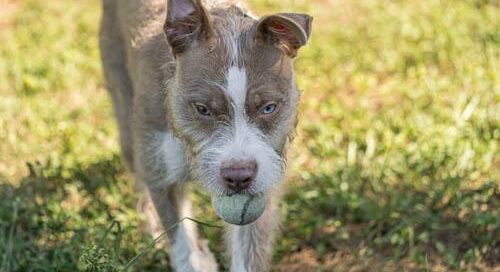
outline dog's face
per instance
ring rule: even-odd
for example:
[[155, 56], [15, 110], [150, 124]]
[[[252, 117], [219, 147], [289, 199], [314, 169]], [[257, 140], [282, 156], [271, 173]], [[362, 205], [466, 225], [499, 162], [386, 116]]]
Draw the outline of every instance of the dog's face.
[[238, 7], [205, 9], [199, 1], [195, 3], [189, 0], [170, 0], [168, 4], [168, 13], [165, 28], [166, 37], [176, 58], [176, 72], [168, 83], [167, 107], [169, 123], [176, 136], [183, 140], [187, 145], [195, 178], [204, 184], [208, 191], [218, 194], [240, 192], [256, 193], [270, 190], [282, 180], [285, 166], [285, 148], [295, 128], [299, 96], [295, 83], [292, 64], [297, 51], [309, 38], [311, 17], [300, 14], [277, 14], [257, 20], [247, 15]]

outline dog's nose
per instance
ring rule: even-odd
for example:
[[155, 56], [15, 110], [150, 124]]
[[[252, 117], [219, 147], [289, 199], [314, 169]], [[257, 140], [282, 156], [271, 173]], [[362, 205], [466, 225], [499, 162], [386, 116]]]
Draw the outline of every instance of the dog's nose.
[[227, 188], [238, 192], [242, 190], [247, 189], [254, 180], [257, 172], [257, 165], [255, 161], [251, 160], [252, 161], [231, 161], [227, 163], [223, 163], [220, 172], [222, 179], [224, 183]]

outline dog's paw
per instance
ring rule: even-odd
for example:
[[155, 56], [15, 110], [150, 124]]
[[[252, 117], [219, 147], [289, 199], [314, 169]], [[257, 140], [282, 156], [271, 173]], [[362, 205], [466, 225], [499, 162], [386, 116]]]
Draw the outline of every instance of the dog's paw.
[[208, 240], [203, 239], [199, 241], [199, 245], [200, 251], [198, 252], [200, 255], [200, 259], [202, 259], [204, 271], [210, 271], [210, 272], [214, 271], [218, 271], [218, 266], [215, 258], [213, 254], [210, 250], [208, 246]]
[[218, 271], [218, 266], [214, 256], [211, 252], [208, 247], [208, 242], [205, 240], [200, 240], [198, 246], [200, 250], [193, 251], [187, 256], [187, 260], [183, 260], [176, 258], [173, 255], [171, 259], [174, 270], [178, 272], [214, 272]]

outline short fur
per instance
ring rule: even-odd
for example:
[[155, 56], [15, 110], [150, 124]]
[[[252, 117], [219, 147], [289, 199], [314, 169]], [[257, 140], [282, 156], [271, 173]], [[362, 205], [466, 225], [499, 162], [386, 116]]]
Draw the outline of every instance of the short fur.
[[[256, 222], [245, 226], [229, 226], [228, 237], [232, 271], [266, 271], [272, 250], [273, 233], [277, 225], [276, 204], [279, 200], [276, 190], [282, 182], [285, 169], [286, 144], [293, 138], [299, 100], [292, 65], [298, 49], [307, 42], [311, 29], [311, 17], [303, 14], [282, 13], [256, 19], [233, 1], [168, 0], [167, 6], [164, 0], [103, 0], [103, 14], [100, 33], [100, 44], [105, 77], [119, 125], [121, 146], [124, 159], [139, 181], [146, 185], [149, 198], [156, 210], [163, 227], [169, 227], [185, 216], [190, 216], [191, 204], [184, 194], [185, 183], [191, 180], [197, 181], [211, 194], [229, 194], [234, 192], [222, 182], [221, 167], [238, 162], [242, 165], [254, 165], [257, 169], [250, 185], [242, 193], [266, 192], [270, 196], [266, 211]], [[171, 249], [170, 256], [172, 265], [176, 271], [217, 271], [217, 263], [205, 244], [199, 241], [195, 224], [185, 221], [168, 233]]]

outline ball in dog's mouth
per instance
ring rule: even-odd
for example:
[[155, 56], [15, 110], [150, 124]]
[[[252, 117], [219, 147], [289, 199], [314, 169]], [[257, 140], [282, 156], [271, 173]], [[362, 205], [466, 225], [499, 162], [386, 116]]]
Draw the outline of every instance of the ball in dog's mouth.
[[263, 213], [265, 209], [267, 200], [266, 195], [262, 193], [252, 195], [242, 194], [236, 194], [230, 195], [212, 196], [212, 204], [218, 216], [226, 222], [235, 225], [245, 225], [253, 222], [259, 218]]

